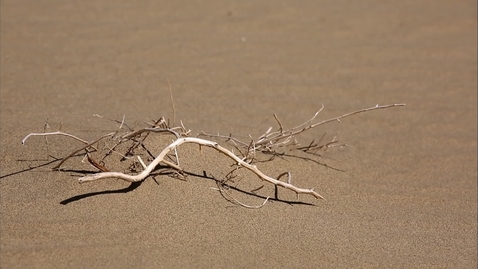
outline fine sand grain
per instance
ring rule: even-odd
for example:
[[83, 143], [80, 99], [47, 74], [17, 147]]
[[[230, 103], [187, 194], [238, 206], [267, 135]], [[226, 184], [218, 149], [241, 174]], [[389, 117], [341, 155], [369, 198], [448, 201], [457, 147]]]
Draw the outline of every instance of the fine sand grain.
[[[476, 1], [259, 1], [16, 1], [6, 0], [1, 2], [1, 81], [0, 268], [477, 268], [477, 239], [477, 143], [476, 114], [477, 106]], [[76, 172], [52, 172], [43, 138], [32, 138], [23, 147], [20, 142], [29, 132], [41, 132], [47, 118], [52, 131], [61, 128], [89, 140], [118, 127], [113, 123], [92, 116], [98, 114], [134, 123], [172, 116], [167, 79], [172, 83], [177, 120], [181, 119], [195, 133], [202, 131], [232, 133], [242, 138], [259, 135], [275, 124], [274, 112], [288, 128], [307, 119], [324, 104], [320, 118], [324, 119], [377, 104], [404, 103], [408, 106], [362, 114], [322, 127], [304, 138], [309, 139], [338, 134], [340, 141], [350, 146], [330, 151], [322, 161], [344, 172], [298, 159], [279, 159], [257, 165], [271, 176], [290, 170], [296, 185], [314, 189], [327, 199], [300, 198], [314, 206], [271, 202], [257, 211], [230, 205], [215, 189], [214, 181], [192, 176], [183, 181], [165, 176], [135, 184], [113, 179], [79, 185], [76, 179], [83, 174]], [[192, 173], [224, 177], [230, 163], [211, 149], [200, 152], [195, 145], [180, 147], [182, 166]], [[77, 145], [66, 139], [49, 137], [51, 155], [61, 157]], [[77, 159], [66, 164], [69, 170], [78, 169]], [[282, 197], [293, 198], [294, 194], [281, 190]], [[263, 201], [249, 197], [248, 203], [259, 204]]]

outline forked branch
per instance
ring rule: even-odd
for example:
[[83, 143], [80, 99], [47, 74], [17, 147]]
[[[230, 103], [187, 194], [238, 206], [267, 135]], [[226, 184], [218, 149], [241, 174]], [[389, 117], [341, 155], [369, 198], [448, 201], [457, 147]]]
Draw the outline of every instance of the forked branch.
[[[338, 141], [334, 138], [330, 141], [322, 142], [323, 136], [317, 142], [313, 141], [302, 147], [295, 138], [307, 131], [330, 122], [337, 121], [357, 114], [374, 110], [403, 106], [406, 104], [391, 104], [389, 105], [378, 105], [313, 123], [324, 107], [317, 111], [312, 118], [297, 126], [286, 130], [276, 114], [273, 116], [279, 126], [274, 132], [272, 126], [256, 140], [252, 139], [248, 142], [244, 142], [230, 135], [214, 135], [202, 132], [197, 136], [207, 136], [216, 140], [222, 140], [232, 146], [234, 150], [229, 150], [213, 140], [208, 140], [197, 137], [189, 137], [191, 131], [185, 128], [182, 122], [179, 126], [173, 127], [169, 126], [169, 122], [162, 117], [152, 123], [148, 123], [149, 127], [133, 130], [125, 124], [124, 118], [120, 121], [114, 121], [120, 124], [118, 130], [104, 135], [90, 142], [73, 135], [59, 131], [58, 132], [30, 133], [22, 141], [23, 145], [31, 136], [53, 136], [57, 135], [69, 137], [84, 144], [65, 157], [53, 168], [58, 170], [66, 160], [84, 151], [86, 157], [91, 164], [102, 172], [78, 178], [80, 183], [88, 182], [108, 178], [116, 178], [131, 182], [135, 182], [144, 180], [153, 173], [158, 166], [166, 166], [181, 175], [184, 171], [180, 166], [177, 148], [183, 144], [191, 143], [212, 148], [233, 160], [237, 166], [245, 168], [256, 174], [259, 179], [268, 182], [276, 187], [281, 187], [292, 191], [298, 194], [307, 194], [319, 199], [324, 198], [313, 189], [300, 188], [292, 184], [290, 172], [281, 173], [277, 178], [273, 178], [261, 172], [254, 163], [258, 162], [256, 154], [261, 153], [272, 154], [271, 160], [276, 156], [295, 156], [282, 154], [280, 151], [285, 149], [296, 150], [311, 154], [312, 158], [322, 155], [316, 154], [318, 150], [325, 150], [330, 147], [337, 146]], [[137, 173], [134, 175], [111, 171], [101, 162], [113, 152], [119, 154], [124, 159], [132, 160], [133, 164], [128, 173]], [[151, 133], [174, 135], [175, 140], [164, 148], [158, 155], [153, 155], [145, 145], [145, 141]], [[99, 142], [106, 139], [113, 141], [114, 145], [110, 147], [99, 162], [92, 157], [92, 151], [100, 151]], [[261, 206], [249, 206], [231, 197], [219, 186], [222, 195], [226, 195], [228, 200], [248, 208], [257, 208], [263, 206], [270, 198], [266, 198]], [[140, 156], [146, 156], [151, 162], [147, 165]], [[127, 143], [127, 150], [119, 149], [123, 143]], [[141, 150], [144, 155], [137, 154], [136, 150]], [[124, 131], [123, 125], [127, 127], [130, 131]], [[288, 176], [285, 182], [279, 179]], [[175, 118], [175, 109], [173, 104], [173, 113]]]
[[191, 138], [179, 138], [163, 150], [140, 174], [134, 175], [130, 175], [118, 172], [107, 172], [99, 173], [79, 178], [80, 183], [88, 182], [108, 178], [118, 178], [126, 181], [133, 182], [142, 181], [154, 170], [156, 166], [163, 162], [164, 158], [169, 152], [182, 144], [188, 143], [192, 143], [213, 148], [234, 160], [238, 165], [246, 168], [253, 172], [261, 179], [270, 183], [293, 191], [299, 194], [308, 194], [314, 196], [314, 197], [323, 199], [324, 198], [312, 189], [307, 189], [299, 188], [293, 185], [273, 178], [266, 175], [258, 169], [256, 165], [252, 165], [245, 162], [230, 151], [220, 145], [216, 142], [198, 138]]

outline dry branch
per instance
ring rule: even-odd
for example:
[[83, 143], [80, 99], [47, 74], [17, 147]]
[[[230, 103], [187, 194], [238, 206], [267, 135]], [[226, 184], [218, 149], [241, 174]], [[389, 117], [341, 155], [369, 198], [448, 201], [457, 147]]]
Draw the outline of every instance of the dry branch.
[[[319, 123], [313, 123], [314, 120], [320, 113], [324, 109], [323, 105], [314, 115], [311, 119], [297, 126], [287, 130], [283, 130], [283, 126], [275, 114], [273, 115], [279, 126], [278, 131], [271, 132], [272, 126], [256, 140], [251, 139], [251, 143], [246, 143], [237, 139], [235, 139], [229, 136], [209, 134], [204, 132], [200, 133], [200, 135], [216, 138], [227, 138], [227, 141], [234, 141], [236, 146], [237, 144], [248, 147], [246, 151], [241, 153], [245, 156], [245, 160], [252, 160], [254, 159], [253, 155], [256, 151], [273, 154], [281, 154], [274, 148], [282, 148], [294, 146], [298, 146], [299, 145], [295, 139], [295, 137], [309, 130], [333, 121], [341, 122], [341, 119], [354, 115], [374, 110], [383, 109], [394, 107], [405, 106], [405, 104], [399, 104], [379, 105], [377, 104], [376, 106], [351, 112], [340, 116], [318, 122]], [[324, 144], [319, 144], [309, 148], [299, 147], [294, 148], [308, 153], [312, 152], [312, 150], [320, 148], [325, 148], [338, 142], [334, 140]]]
[[291, 184], [280, 181], [266, 175], [258, 169], [256, 165], [252, 165], [245, 162], [230, 151], [220, 145], [216, 142], [198, 138], [178, 138], [177, 140], [168, 146], [146, 167], [144, 171], [139, 174], [134, 176], [118, 172], [104, 172], [79, 178], [79, 182], [82, 183], [107, 178], [117, 178], [132, 182], [142, 181], [154, 170], [156, 166], [160, 164], [169, 152], [182, 144], [189, 143], [193, 143], [213, 148], [234, 160], [238, 165], [246, 168], [253, 172], [261, 179], [270, 183], [293, 191], [299, 194], [309, 194], [317, 198], [324, 198], [312, 189], [307, 189], [299, 188]]
[[[276, 156], [283, 156], [282, 150], [286, 148], [303, 152], [318, 156], [317, 151], [336, 146], [338, 141], [334, 138], [327, 142], [322, 142], [325, 134], [317, 142], [313, 141], [302, 147], [297, 141], [296, 137], [309, 130], [333, 121], [341, 122], [341, 119], [354, 115], [374, 110], [403, 106], [405, 104], [390, 104], [362, 109], [336, 117], [314, 123], [316, 118], [324, 108], [324, 105], [307, 121], [290, 129], [286, 130], [276, 114], [273, 115], [279, 127], [274, 132], [272, 126], [255, 140], [251, 138], [250, 142], [244, 142], [230, 135], [210, 134], [203, 132], [199, 133], [197, 137], [189, 137], [191, 131], [185, 128], [181, 120], [179, 127], [171, 127], [163, 117], [152, 123], [148, 123], [149, 127], [133, 130], [125, 124], [125, 117], [120, 121], [116, 121], [119, 125], [118, 130], [104, 135], [90, 142], [73, 135], [64, 132], [30, 133], [22, 141], [23, 145], [31, 136], [52, 136], [56, 135], [65, 136], [81, 142], [84, 145], [75, 150], [62, 159], [53, 169], [59, 170], [64, 162], [83, 151], [88, 162], [101, 172], [79, 178], [80, 183], [88, 182], [108, 178], [116, 178], [131, 182], [143, 181], [155, 171], [159, 166], [172, 168], [179, 176], [184, 172], [180, 165], [177, 149], [181, 144], [191, 143], [212, 148], [233, 160], [236, 166], [245, 168], [254, 173], [261, 180], [272, 184], [275, 188], [280, 187], [293, 191], [298, 195], [305, 194], [322, 199], [324, 198], [313, 189], [300, 188], [292, 184], [290, 172], [283, 172], [277, 178], [273, 178], [263, 173], [254, 163], [258, 161], [256, 154], [261, 153], [272, 154], [271, 160]], [[114, 152], [133, 162], [129, 172], [136, 173], [135, 175], [119, 172], [111, 171], [104, 165], [103, 160]], [[175, 140], [164, 148], [158, 155], [154, 155], [145, 145], [148, 136], [153, 133], [174, 135]], [[99, 150], [98, 143], [105, 139], [114, 140], [114, 146], [107, 147], [108, 151], [99, 162], [92, 157], [91, 153]], [[260, 208], [270, 199], [266, 198], [261, 206], [249, 206], [237, 200], [231, 196], [224, 186], [218, 183], [218, 189], [227, 200], [239, 205], [249, 208]], [[204, 139], [198, 136], [206, 136], [211, 139], [222, 140], [231, 145], [242, 157], [237, 156], [235, 152], [220, 145], [217, 141]], [[146, 156], [150, 161], [148, 166], [136, 152], [139, 148], [147, 152]], [[121, 145], [128, 147], [119, 153]], [[287, 182], [279, 180], [287, 175]], [[123, 126], [127, 127], [129, 131], [123, 131]], [[173, 113], [175, 118], [175, 109], [173, 104]]]

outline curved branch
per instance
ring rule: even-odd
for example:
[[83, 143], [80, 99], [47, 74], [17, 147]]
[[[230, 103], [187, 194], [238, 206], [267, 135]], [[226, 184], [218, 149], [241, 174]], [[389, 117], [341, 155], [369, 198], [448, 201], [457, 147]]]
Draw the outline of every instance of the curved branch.
[[293, 191], [299, 194], [308, 194], [313, 196], [316, 198], [324, 199], [323, 197], [312, 189], [307, 189], [299, 188], [293, 185], [273, 178], [266, 175], [257, 168], [258, 167], [247, 163], [230, 151], [215, 142], [198, 138], [187, 137], [185, 138], [179, 138], [167, 147], [146, 167], [144, 171], [136, 175], [130, 175], [118, 172], [104, 172], [86, 176], [78, 179], [80, 183], [98, 180], [108, 178], [118, 178], [126, 181], [133, 182], [142, 181], [153, 171], [156, 166], [162, 162], [164, 158], [169, 152], [182, 144], [189, 143], [193, 143], [213, 148], [234, 160], [238, 165], [246, 168], [253, 172], [261, 179], [270, 183]]
[[81, 142], [85, 144], [88, 144], [88, 141], [82, 139], [76, 136], [66, 133], [58, 131], [57, 132], [41, 133], [31, 133], [24, 137], [22, 141], [21, 140], [22, 145], [24, 145], [27, 139], [31, 136], [43, 136], [56, 135], [60, 135], [69, 137]]

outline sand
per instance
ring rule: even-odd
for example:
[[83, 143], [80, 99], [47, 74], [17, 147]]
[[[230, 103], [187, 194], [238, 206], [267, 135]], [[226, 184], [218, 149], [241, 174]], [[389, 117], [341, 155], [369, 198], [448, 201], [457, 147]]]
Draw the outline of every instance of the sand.
[[[4, 1], [1, 5], [1, 164], [0, 268], [477, 268], [477, 142], [476, 114], [477, 106], [476, 1], [262, 1], [258, 3], [235, 1], [177, 1], [173, 4], [166, 1]], [[325, 108], [319, 117], [324, 119], [378, 104], [404, 103], [408, 106], [363, 114], [319, 128], [303, 137], [305, 143], [324, 134], [337, 136], [348, 147], [331, 149], [321, 161], [342, 171], [298, 159], [279, 159], [257, 165], [272, 177], [289, 170], [296, 185], [317, 190], [326, 200], [302, 196], [299, 200], [313, 205], [270, 202], [257, 211], [231, 205], [213, 188], [217, 185], [212, 180], [191, 176], [185, 181], [163, 176], [134, 185], [114, 179], [79, 185], [76, 180], [82, 174], [71, 171], [82, 165], [79, 158], [67, 164], [68, 172], [54, 172], [42, 138], [32, 138], [23, 147], [20, 142], [29, 132], [42, 132], [46, 119], [53, 132], [61, 128], [89, 140], [118, 127], [114, 123], [93, 117], [98, 114], [135, 124], [163, 116], [172, 118], [167, 79], [171, 82], [175, 103], [176, 121], [180, 120], [197, 135], [200, 131], [230, 133], [242, 138], [259, 135], [275, 124], [274, 113], [289, 127], [307, 120], [324, 104]], [[182, 164], [191, 173], [225, 176], [229, 163], [212, 150], [199, 151], [193, 145], [180, 148]], [[50, 154], [58, 157], [68, 153], [77, 145], [66, 139], [50, 137]], [[279, 197], [294, 199], [293, 194], [281, 189]], [[245, 197], [252, 204], [261, 204], [261, 199]], [[252, 175], [243, 180], [256, 180]]]

